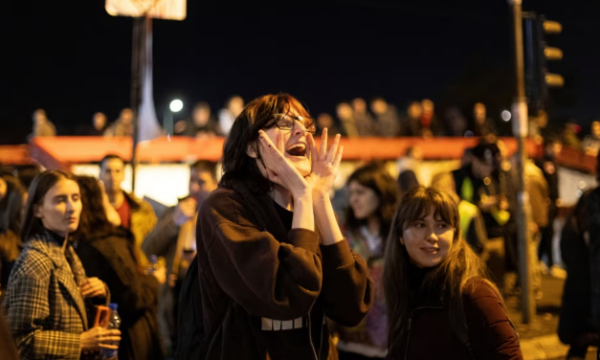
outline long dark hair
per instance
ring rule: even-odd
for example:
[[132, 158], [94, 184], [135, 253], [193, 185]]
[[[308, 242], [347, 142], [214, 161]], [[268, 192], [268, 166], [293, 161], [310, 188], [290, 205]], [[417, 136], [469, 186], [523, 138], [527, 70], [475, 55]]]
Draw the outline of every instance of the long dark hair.
[[5, 181], [7, 188], [6, 195], [0, 202], [0, 235], [11, 231], [15, 236], [19, 236], [21, 231], [21, 221], [24, 195], [27, 193], [17, 178], [11, 175], [5, 174], [0, 177], [0, 178]]
[[102, 236], [111, 233], [116, 228], [108, 221], [104, 207], [102, 190], [96, 178], [88, 176], [78, 176], [77, 179], [81, 192], [82, 210], [78, 229], [74, 236], [78, 241], [89, 239], [98, 236]]
[[[400, 243], [403, 232], [412, 223], [423, 217], [428, 215], [432, 207], [436, 210], [434, 216], [439, 218], [455, 229], [453, 242], [445, 259], [437, 266], [427, 273], [420, 289], [439, 289], [448, 304], [450, 323], [457, 336], [466, 333], [467, 328], [462, 300], [464, 294], [473, 290], [475, 282], [468, 280], [477, 277], [488, 278], [484, 262], [471, 250], [466, 242], [460, 235], [460, 224], [458, 208], [457, 204], [450, 195], [433, 188], [418, 187], [405, 194], [395, 215], [385, 252], [385, 264], [383, 278], [383, 282], [388, 312], [389, 324], [389, 343], [390, 350], [406, 340], [409, 313], [412, 305], [410, 299], [414, 299], [420, 290], [410, 288], [408, 277], [410, 258], [405, 246]], [[496, 286], [488, 281], [491, 287], [497, 292], [498, 298], [502, 299]]]
[[29, 189], [27, 202], [26, 204], [22, 230], [21, 231], [21, 240], [25, 242], [37, 236], [42, 236], [45, 232], [43, 224], [40, 218], [36, 217], [34, 213], [34, 209], [36, 205], [41, 205], [47, 192], [62, 179], [75, 180], [72, 175], [60, 170], [49, 170], [41, 173], [34, 179]]
[[[379, 205], [375, 212], [380, 224], [380, 228], [379, 233], [383, 240], [383, 248], [385, 248], [385, 242], [389, 233], [394, 214], [398, 200], [398, 193], [396, 184], [394, 180], [384, 167], [383, 164], [375, 163], [370, 163], [354, 171], [347, 180], [347, 186], [354, 181], [365, 187], [372, 189], [378, 197], [379, 201]], [[346, 227], [353, 232], [357, 232], [359, 228], [367, 223], [367, 219], [357, 219], [350, 205], [346, 209]]]
[[288, 113], [292, 108], [298, 111], [299, 115], [306, 117], [310, 117], [307, 111], [297, 99], [288, 94], [266, 95], [255, 99], [246, 105], [244, 109], [236, 118], [224, 145], [222, 164], [224, 174], [220, 182], [220, 186], [231, 187], [234, 180], [244, 180], [255, 193], [265, 193], [272, 189], [272, 184], [267, 178], [263, 176], [254, 158], [250, 157], [246, 152], [252, 145], [259, 161], [261, 158], [258, 143], [259, 130], [274, 127], [276, 121], [273, 115], [279, 113]]

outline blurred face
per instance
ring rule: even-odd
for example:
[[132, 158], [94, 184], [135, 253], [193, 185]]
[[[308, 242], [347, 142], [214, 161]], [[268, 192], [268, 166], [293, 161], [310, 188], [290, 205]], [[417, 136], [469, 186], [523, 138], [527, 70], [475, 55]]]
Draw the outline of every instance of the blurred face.
[[561, 153], [562, 149], [562, 144], [557, 142], [550, 144], [547, 146], [547, 150], [548, 154], [555, 156], [557, 156]]
[[485, 105], [481, 103], [477, 103], [474, 107], [474, 116], [476, 120], [479, 123], [483, 123], [481, 122], [485, 121], [486, 115], [486, 109]]
[[7, 186], [6, 181], [2, 178], [0, 178], [0, 201], [2, 201], [6, 195], [7, 190]]
[[121, 184], [124, 180], [125, 176], [124, 171], [124, 166], [123, 162], [119, 159], [110, 159], [105, 161], [103, 167], [101, 168], [100, 179], [103, 183], [107, 193], [113, 193], [121, 190]]
[[200, 171], [192, 169], [190, 173], [189, 196], [195, 198], [199, 205], [212, 191], [216, 189], [218, 185], [217, 180], [213, 177], [211, 173], [207, 171]]
[[409, 116], [414, 119], [417, 119], [421, 117], [423, 111], [421, 105], [418, 103], [413, 103], [409, 106], [408, 111], [407, 111]]
[[95, 114], [93, 120], [93, 125], [95, 129], [99, 130], [103, 129], [106, 123], [106, 117], [104, 114], [98, 113], [100, 114]]
[[356, 219], [361, 220], [366, 219], [375, 214], [380, 202], [378, 197], [374, 190], [368, 187], [362, 185], [356, 181], [351, 181], [348, 187], [350, 194], [349, 202]]
[[386, 112], [387, 110], [387, 104], [385, 101], [381, 100], [374, 100], [371, 105], [372, 111], [376, 114], [382, 114]]
[[46, 194], [43, 199], [41, 204], [34, 206], [34, 216], [40, 218], [45, 228], [58, 234], [64, 236], [77, 230], [78, 225], [82, 208], [79, 187], [75, 181], [63, 178], [56, 183]]
[[412, 158], [419, 161], [423, 159], [423, 152], [421, 148], [419, 147], [414, 147], [412, 151]]
[[337, 114], [339, 119], [348, 119], [352, 118], [353, 114], [353, 110], [351, 106], [347, 103], [343, 103], [338, 105], [337, 110]]
[[35, 123], [41, 123], [45, 121], [46, 119], [46, 115], [44, 111], [39, 110], [34, 112], [33, 119]]
[[196, 108], [193, 113], [193, 120], [196, 126], [204, 126], [208, 123], [210, 116], [210, 110], [206, 108]]
[[359, 114], [363, 114], [366, 113], [367, 109], [367, 107], [366, 103], [363, 99], [359, 98], [355, 99], [354, 98], [353, 103], [354, 111]]
[[592, 130], [591, 128], [592, 135], [596, 137], [600, 137], [600, 122], [593, 122], [592, 125]]
[[455, 229], [440, 218], [434, 218], [435, 207], [431, 207], [429, 214], [425, 217], [417, 220], [410, 224], [405, 224], [400, 243], [405, 246], [411, 261], [414, 265], [420, 268], [428, 268], [438, 266], [447, 256], [449, 250], [453, 243]]
[[[311, 171], [311, 164], [308, 158], [307, 136], [307, 129], [305, 125], [299, 121], [294, 121], [294, 128], [291, 130], [282, 130], [275, 126], [269, 129], [263, 129], [269, 137], [272, 142], [277, 146], [277, 137], [279, 136], [283, 137], [284, 151], [284, 157], [289, 160], [300, 173], [304, 177], [308, 176]], [[299, 110], [291, 108], [288, 114], [296, 117], [300, 116]], [[263, 167], [259, 162], [259, 168]]]
[[477, 158], [474, 158], [472, 162], [472, 166], [473, 174], [478, 177], [482, 179], [491, 176], [491, 175], [493, 171], [493, 166]]
[[432, 101], [430, 100], [423, 100], [422, 103], [423, 112], [426, 113], [432, 113], [434, 109], [434, 105]]
[[132, 110], [128, 109], [123, 109], [120, 115], [121, 121], [125, 124], [131, 124], [133, 119], [133, 114]]
[[230, 100], [229, 105], [229, 109], [236, 118], [242, 111], [244, 107], [244, 102], [242, 98], [240, 97], [235, 97]]
[[317, 119], [317, 123], [319, 128], [321, 129], [326, 128], [324, 127], [331, 128], [333, 125], [333, 118], [328, 114], [320, 114]]

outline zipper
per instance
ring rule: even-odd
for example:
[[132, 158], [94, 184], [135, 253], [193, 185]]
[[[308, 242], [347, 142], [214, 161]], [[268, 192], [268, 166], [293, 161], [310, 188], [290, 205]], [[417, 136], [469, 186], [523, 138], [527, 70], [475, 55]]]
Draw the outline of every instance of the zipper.
[[410, 341], [412, 324], [412, 320], [414, 315], [417, 310], [432, 309], [437, 309], [435, 310], [443, 309], [443, 306], [424, 306], [422, 307], [418, 307], [412, 310], [409, 316], [408, 321], [408, 325], [407, 327], [408, 333], [405, 351], [404, 358], [406, 360], [408, 359], [408, 353]]

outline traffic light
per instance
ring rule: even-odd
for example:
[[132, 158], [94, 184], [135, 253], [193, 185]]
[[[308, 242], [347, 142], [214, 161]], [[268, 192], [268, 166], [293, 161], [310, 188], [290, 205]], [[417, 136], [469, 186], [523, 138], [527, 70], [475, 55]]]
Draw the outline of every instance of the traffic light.
[[564, 54], [560, 48], [547, 46], [546, 36], [562, 33], [562, 25], [555, 21], [546, 20], [545, 16], [529, 12], [523, 14], [525, 25], [526, 63], [526, 76], [527, 94], [532, 110], [537, 110], [544, 109], [548, 99], [548, 92], [549, 88], [559, 88], [564, 86], [564, 79], [561, 75], [549, 72], [548, 68], [550, 62], [562, 60]]

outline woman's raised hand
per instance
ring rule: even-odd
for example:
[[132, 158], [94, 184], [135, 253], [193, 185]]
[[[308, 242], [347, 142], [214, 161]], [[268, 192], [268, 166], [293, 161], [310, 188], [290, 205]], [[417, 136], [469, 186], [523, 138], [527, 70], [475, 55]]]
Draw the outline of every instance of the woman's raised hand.
[[313, 192], [320, 192], [325, 194], [329, 194], [337, 174], [342, 159], [343, 147], [339, 147], [340, 137], [339, 133], [335, 138], [332, 147], [327, 150], [328, 140], [328, 132], [326, 127], [321, 135], [321, 148], [319, 152], [312, 134], [308, 134], [308, 145], [311, 156], [312, 166], [311, 174], [306, 179]]
[[285, 146], [283, 141], [283, 137], [279, 132], [277, 135], [276, 144], [274, 144], [269, 137], [263, 130], [259, 130], [259, 142], [261, 149], [261, 154], [269, 180], [284, 187], [291, 192], [294, 198], [305, 195], [310, 188], [307, 182], [295, 167], [292, 162], [285, 158]]

